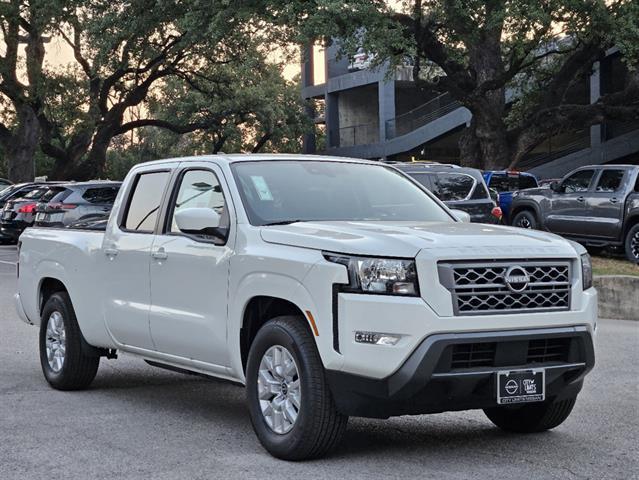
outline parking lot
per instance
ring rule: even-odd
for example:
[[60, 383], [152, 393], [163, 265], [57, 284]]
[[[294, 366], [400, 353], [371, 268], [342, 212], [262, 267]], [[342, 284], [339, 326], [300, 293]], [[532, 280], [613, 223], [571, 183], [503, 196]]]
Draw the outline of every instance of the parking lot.
[[0, 408], [0, 479], [63, 478], [124, 479], [201, 478], [427, 478], [450, 479], [483, 478], [565, 478], [620, 479], [639, 478], [639, 322], [601, 320], [598, 331], [597, 364], [593, 373], [589, 375], [572, 416], [553, 432], [524, 436], [506, 434], [498, 430], [478, 411], [377, 420], [351, 419], [345, 440], [337, 452], [325, 459], [303, 463], [286, 463], [272, 458], [261, 447], [251, 429], [242, 387], [153, 368], [138, 359], [125, 355], [116, 360], [103, 360], [96, 380], [87, 392], [62, 392], [49, 389], [40, 371], [37, 348], [38, 330], [19, 321], [13, 309], [12, 295], [15, 289], [15, 247], [0, 247]]

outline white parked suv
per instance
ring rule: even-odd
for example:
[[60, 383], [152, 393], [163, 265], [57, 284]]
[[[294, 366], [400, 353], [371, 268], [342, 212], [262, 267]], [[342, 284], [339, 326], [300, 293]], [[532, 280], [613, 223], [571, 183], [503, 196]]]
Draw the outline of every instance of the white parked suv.
[[594, 364], [593, 340], [597, 318], [597, 293], [592, 287], [589, 257], [582, 247], [551, 234], [507, 227], [466, 223], [465, 213], [450, 210], [425, 189], [390, 165], [339, 158], [283, 155], [217, 155], [150, 162], [133, 167], [120, 190], [105, 232], [30, 228], [21, 237], [17, 307], [22, 320], [40, 326], [40, 357], [45, 378], [57, 390], [88, 388], [96, 374], [101, 356], [115, 358], [117, 350], [138, 356], [155, 366], [188, 371], [244, 383], [253, 426], [264, 447], [277, 458], [304, 459], [323, 455], [341, 440], [349, 416], [383, 417], [482, 408], [493, 423], [508, 431], [535, 432], [554, 428], [569, 416], [586, 375]]

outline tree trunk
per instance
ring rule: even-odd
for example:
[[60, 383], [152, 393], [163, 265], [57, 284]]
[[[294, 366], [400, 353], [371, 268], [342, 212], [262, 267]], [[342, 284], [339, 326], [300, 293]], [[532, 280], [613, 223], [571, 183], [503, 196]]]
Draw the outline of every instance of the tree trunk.
[[462, 166], [476, 168], [481, 168], [481, 150], [476, 135], [476, 124], [473, 116], [469, 125], [463, 130], [458, 143], [460, 151], [460, 163]]
[[39, 145], [41, 133], [41, 128], [36, 115], [32, 108], [28, 105], [21, 105], [17, 110], [17, 125], [9, 142], [6, 148], [8, 173], [9, 180], [15, 183], [33, 181], [35, 176], [35, 154]]
[[99, 128], [94, 139], [90, 150], [85, 161], [77, 165], [70, 174], [73, 180], [82, 181], [105, 178], [106, 170], [106, 159], [107, 151], [113, 137], [113, 130], [109, 128]]

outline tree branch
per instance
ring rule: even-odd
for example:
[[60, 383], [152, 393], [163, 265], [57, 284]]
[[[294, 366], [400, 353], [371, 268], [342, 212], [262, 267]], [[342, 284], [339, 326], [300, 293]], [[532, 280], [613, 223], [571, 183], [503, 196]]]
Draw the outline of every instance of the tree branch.
[[120, 135], [135, 129], [149, 126], [156, 127], [168, 130], [178, 134], [183, 134], [192, 132], [197, 130], [201, 130], [212, 127], [212, 123], [203, 122], [199, 122], [182, 125], [176, 124], [168, 121], [157, 119], [139, 119], [122, 124], [116, 131], [116, 135]]

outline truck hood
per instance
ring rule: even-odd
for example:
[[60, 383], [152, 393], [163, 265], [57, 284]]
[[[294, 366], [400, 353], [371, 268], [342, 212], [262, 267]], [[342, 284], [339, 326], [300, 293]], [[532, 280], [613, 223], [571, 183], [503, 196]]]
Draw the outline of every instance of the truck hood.
[[569, 242], [555, 235], [543, 232], [502, 226], [468, 223], [457, 223], [373, 222], [302, 222], [281, 226], [266, 226], [261, 228], [261, 237], [265, 242], [347, 254], [414, 258], [420, 250], [428, 249], [461, 254], [468, 258], [478, 254], [484, 256], [488, 253], [492, 257], [508, 255], [539, 255], [574, 257], [576, 252]]

